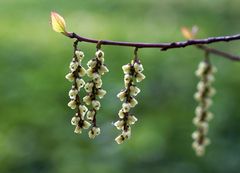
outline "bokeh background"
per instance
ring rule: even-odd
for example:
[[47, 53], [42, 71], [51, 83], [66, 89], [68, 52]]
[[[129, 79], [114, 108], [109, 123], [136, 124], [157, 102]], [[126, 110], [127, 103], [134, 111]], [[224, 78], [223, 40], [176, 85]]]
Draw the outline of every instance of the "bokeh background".
[[[73, 31], [83, 36], [99, 39], [106, 39], [126, 41], [160, 42], [179, 41], [185, 39], [181, 36], [180, 27], [198, 25], [200, 29], [198, 37], [202, 38], [210, 36], [229, 35], [239, 33], [240, 0], [203, 0], [199, 1], [191, 0], [123, 0], [119, 1], [105, 0], [93, 0], [85, 1], [73, 0], [69, 1], [49, 0], [0, 0], [0, 173], [118, 173], [143, 173], [147, 172], [158, 173], [238, 173], [240, 169], [240, 94], [239, 90], [240, 86], [240, 64], [229, 61], [220, 57], [212, 56], [212, 61], [218, 69], [214, 85], [217, 90], [217, 94], [214, 98], [214, 104], [211, 109], [216, 116], [210, 123], [210, 130], [209, 135], [212, 141], [204, 158], [197, 158], [191, 147], [191, 134], [195, 128], [192, 124], [196, 103], [193, 99], [193, 94], [196, 90], [197, 79], [194, 74], [198, 64], [204, 53], [192, 47], [161, 52], [157, 49], [148, 49], [140, 50], [139, 54], [145, 69], [146, 80], [138, 85], [143, 90], [137, 97], [139, 105], [133, 110], [139, 120], [133, 128], [132, 139], [122, 145], [118, 145], [113, 141], [118, 132], [112, 124], [117, 118], [117, 113], [121, 105], [116, 96], [123, 86], [123, 77], [121, 66], [129, 62], [133, 56], [133, 48], [103, 46], [110, 72], [104, 76], [104, 88], [109, 92], [102, 101], [102, 108], [97, 119], [102, 129], [102, 134], [94, 140], [88, 139], [86, 132], [82, 135], [74, 135], [70, 121], [75, 112], [67, 107], [69, 90], [71, 85], [65, 78], [72, 55], [72, 40], [52, 31], [49, 23], [50, 11], [56, 11], [65, 17], [67, 24], [68, 31]], [[240, 42], [211, 44], [211, 46], [231, 53], [240, 54], [239, 50]], [[86, 53], [85, 64], [94, 54], [96, 45], [84, 43], [80, 47]]]

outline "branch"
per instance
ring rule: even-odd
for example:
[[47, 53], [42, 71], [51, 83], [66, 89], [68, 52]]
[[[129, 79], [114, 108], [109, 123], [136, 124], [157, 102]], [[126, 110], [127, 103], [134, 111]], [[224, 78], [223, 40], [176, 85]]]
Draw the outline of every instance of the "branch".
[[216, 49], [205, 47], [207, 46], [203, 46], [203, 44], [209, 44], [219, 42], [228, 42], [236, 40], [240, 40], [240, 34], [229, 36], [212, 37], [204, 39], [193, 39], [185, 41], [178, 42], [164, 43], [151, 43], [131, 42], [123, 42], [107, 40], [99, 40], [83, 37], [74, 33], [68, 33], [65, 35], [70, 38], [74, 38], [81, 42], [95, 43], [98, 44], [104, 45], [123, 46], [127, 47], [146, 48], [161, 48], [162, 51], [165, 51], [169, 49], [180, 48], [181, 48], [194, 45], [200, 49], [207, 51], [207, 52], [215, 54], [226, 58], [235, 61], [240, 61], [240, 57], [238, 56], [232, 55], [228, 53]]

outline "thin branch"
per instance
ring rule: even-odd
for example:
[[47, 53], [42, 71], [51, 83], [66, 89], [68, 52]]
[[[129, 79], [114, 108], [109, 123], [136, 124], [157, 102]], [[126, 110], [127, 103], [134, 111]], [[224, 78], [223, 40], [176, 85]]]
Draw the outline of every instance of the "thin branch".
[[199, 48], [206, 51], [210, 52], [210, 53], [218, 55], [234, 61], [240, 61], [240, 57], [238, 56], [232, 55], [228, 53], [216, 49], [205, 47], [207, 46], [203, 46], [203, 44], [209, 44], [219, 42], [228, 42], [236, 40], [240, 40], [240, 34], [229, 36], [212, 37], [204, 39], [195, 39], [184, 41], [179, 42], [163, 43], [151, 43], [131, 42], [125, 42], [106, 40], [99, 40], [83, 37], [74, 33], [67, 33], [68, 38], [74, 38], [81, 42], [95, 43], [98, 44], [104, 45], [123, 46], [127, 47], [146, 48], [161, 48], [162, 51], [165, 51], [169, 49], [180, 48], [195, 45]]
[[226, 53], [228, 52], [221, 51], [217, 49], [207, 47], [203, 45], [197, 45], [196, 47], [200, 49], [204, 50], [210, 53], [218, 55], [224, 57], [226, 57], [231, 60], [236, 61], [240, 61], [240, 57], [232, 54]]

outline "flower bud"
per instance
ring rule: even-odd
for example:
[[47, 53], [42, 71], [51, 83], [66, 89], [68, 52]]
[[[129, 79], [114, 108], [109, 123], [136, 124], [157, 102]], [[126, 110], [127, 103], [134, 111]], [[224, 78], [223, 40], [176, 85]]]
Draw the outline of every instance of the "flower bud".
[[125, 113], [130, 111], [131, 105], [130, 107], [130, 103], [123, 103], [122, 106], [123, 112], [125, 112]]
[[74, 89], [72, 89], [69, 91], [69, 95], [70, 99], [75, 99], [77, 94], [78, 94], [78, 90]]
[[95, 111], [91, 110], [87, 112], [87, 116], [86, 114], [88, 120], [93, 120], [95, 113]]
[[198, 140], [200, 136], [200, 135], [199, 131], [196, 131], [192, 133], [192, 137], [194, 140]]
[[69, 68], [72, 72], [76, 71], [76, 70], [78, 66], [78, 62], [74, 61], [72, 61], [69, 66]]
[[74, 131], [74, 133], [79, 134], [83, 133], [82, 132], [82, 128], [81, 127], [77, 125]]
[[126, 99], [126, 95], [125, 91], [121, 91], [117, 96], [120, 100], [120, 101], [124, 101], [125, 97]]
[[124, 125], [124, 121], [122, 120], [118, 120], [118, 121], [114, 123], [114, 125], [118, 130], [122, 130]]
[[131, 136], [131, 131], [130, 126], [127, 131], [123, 131], [122, 135], [125, 139], [129, 139]]
[[129, 74], [125, 74], [124, 77], [124, 81], [125, 85], [128, 85], [130, 81], [131, 81], [133, 77], [130, 75]]
[[131, 107], [135, 107], [138, 103], [138, 101], [134, 98], [132, 97], [130, 100], [130, 105]]
[[93, 60], [88, 61], [87, 66], [90, 68], [95, 68], [97, 63], [97, 61], [95, 59], [91, 59]]
[[84, 53], [81, 51], [77, 50], [76, 49], [75, 54], [79, 62], [81, 62], [82, 61], [84, 57]]
[[84, 80], [79, 78], [78, 79], [77, 77], [76, 82], [78, 89], [82, 88], [85, 84]]
[[100, 102], [96, 100], [93, 100], [92, 103], [92, 105], [95, 110], [99, 110], [101, 105], [100, 106]]
[[102, 50], [98, 50], [95, 54], [98, 59], [101, 60], [101, 58], [104, 58], [104, 52]]
[[122, 67], [124, 74], [129, 74], [131, 70], [131, 65], [129, 64], [125, 64], [127, 65], [123, 65]]
[[90, 105], [92, 100], [91, 101], [91, 97], [88, 95], [83, 98], [83, 102], [84, 102], [88, 105]]
[[96, 127], [93, 127], [89, 132], [88, 134], [90, 139], [94, 139], [96, 136], [100, 134], [100, 128]]
[[141, 82], [144, 78], [145, 80], [145, 75], [140, 72], [136, 74], [136, 81], [139, 82]]
[[97, 91], [97, 95], [101, 100], [103, 98], [106, 93], [106, 91], [102, 89], [100, 89]]
[[90, 93], [90, 91], [91, 93], [94, 85], [94, 83], [92, 82], [88, 82], [84, 85], [86, 86], [84, 87], [86, 92]]
[[119, 136], [115, 138], [115, 140], [117, 143], [118, 144], [122, 144], [125, 139], [122, 135], [119, 135]]
[[78, 117], [74, 116], [73, 118], [72, 116], [71, 123], [73, 125], [77, 125], [79, 123], [80, 119], [80, 117]]
[[128, 118], [127, 122], [129, 122], [127, 123], [131, 125], [135, 124], [135, 123], [137, 120], [138, 119], [134, 116], [132, 115], [130, 116], [129, 114]]
[[75, 109], [76, 107], [76, 101], [75, 100], [71, 100], [68, 104], [68, 105], [71, 109]]
[[82, 129], [88, 129], [91, 125], [88, 121], [84, 120], [83, 123], [82, 127], [84, 128]]
[[82, 66], [79, 70], [78, 75], [81, 77], [85, 76], [86, 72], [86, 71]]
[[101, 65], [100, 69], [98, 70], [99, 74], [103, 75], [104, 73], [109, 72], [108, 67], [107, 69], [106, 65]]
[[75, 81], [74, 80], [74, 76], [73, 73], [69, 73], [64, 77], [71, 82]]
[[93, 77], [92, 75], [93, 80], [95, 83], [100, 82], [98, 81], [102, 78], [101, 77], [98, 73], [93, 73]]
[[136, 73], [141, 72], [144, 70], [142, 64], [136, 63], [134, 63], [134, 69]]
[[122, 109], [121, 110], [120, 109], [118, 113], [119, 117], [119, 118], [123, 119], [125, 116], [125, 115]]
[[85, 115], [88, 110], [88, 108], [84, 105], [79, 105], [79, 109], [81, 114], [84, 115]]
[[88, 77], [91, 77], [89, 78], [93, 77], [93, 70], [94, 69], [90, 68], [88, 70], [87, 68], [87, 73]]
[[102, 86], [102, 80], [100, 79], [96, 81], [95, 80], [95, 84], [96, 88], [101, 88]]
[[139, 93], [140, 93], [140, 89], [137, 87], [133, 85], [131, 86], [130, 87], [130, 95], [135, 96]]

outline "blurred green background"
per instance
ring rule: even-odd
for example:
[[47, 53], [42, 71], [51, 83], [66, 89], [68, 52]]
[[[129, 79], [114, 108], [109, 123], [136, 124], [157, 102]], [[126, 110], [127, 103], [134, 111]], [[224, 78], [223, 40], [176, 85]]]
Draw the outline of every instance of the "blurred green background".
[[[65, 78], [72, 55], [72, 40], [53, 32], [49, 24], [50, 12], [54, 10], [61, 14], [66, 19], [68, 31], [73, 31], [83, 36], [101, 39], [128, 41], [159, 42], [179, 41], [183, 39], [180, 32], [181, 26], [199, 25], [199, 39], [210, 36], [229, 35], [239, 33], [240, 0], [148, 0], [123, 0], [119, 1], [107, 0], [73, 0], [69, 1], [49, 0], [0, 0], [0, 173], [123, 173], [143, 173], [147, 172], [160, 173], [238, 173], [240, 169], [240, 123], [240, 83], [239, 79], [240, 65], [220, 57], [212, 56], [212, 61], [218, 69], [214, 85], [217, 90], [217, 94], [214, 98], [214, 104], [211, 108], [216, 117], [210, 123], [210, 129], [209, 136], [212, 141], [204, 158], [197, 158], [191, 147], [191, 134], [195, 128], [192, 124], [196, 102], [192, 99], [198, 80], [193, 74], [204, 53], [192, 47], [161, 52], [157, 49], [140, 49], [139, 54], [145, 69], [146, 80], [139, 84], [142, 91], [137, 97], [139, 104], [133, 111], [139, 120], [132, 130], [132, 139], [121, 145], [117, 145], [113, 140], [119, 132], [111, 125], [117, 118], [117, 112], [122, 104], [115, 96], [123, 86], [123, 77], [121, 66], [129, 62], [133, 56], [133, 48], [103, 46], [110, 72], [103, 77], [104, 82], [103, 87], [109, 92], [102, 101], [102, 108], [99, 113], [98, 122], [102, 129], [102, 134], [94, 140], [90, 140], [85, 133], [79, 136], [74, 134], [70, 121], [75, 112], [67, 107], [69, 90], [71, 85]], [[218, 43], [210, 46], [232, 53], [239, 54], [239, 41], [229, 43]], [[86, 56], [84, 64], [94, 55], [96, 45], [84, 43], [80, 45]]]

